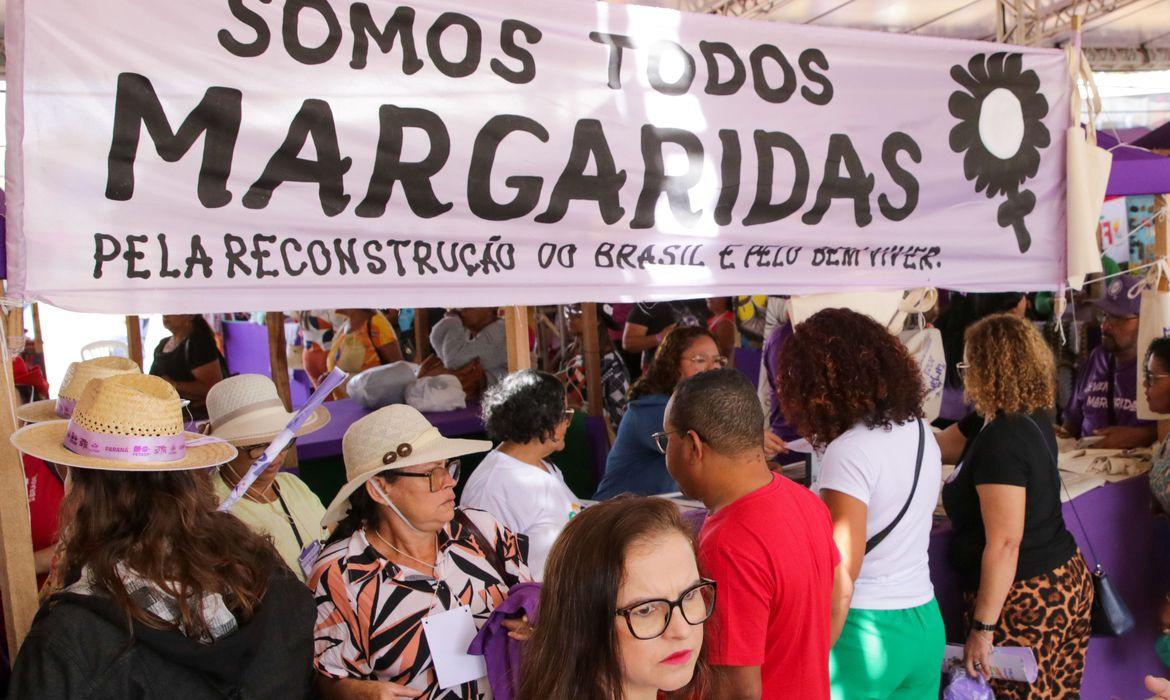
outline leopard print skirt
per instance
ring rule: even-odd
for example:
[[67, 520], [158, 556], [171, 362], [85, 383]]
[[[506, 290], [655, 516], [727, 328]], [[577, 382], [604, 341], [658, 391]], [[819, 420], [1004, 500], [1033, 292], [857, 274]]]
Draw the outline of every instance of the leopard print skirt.
[[[991, 681], [997, 700], [1074, 700], [1079, 697], [1091, 627], [1090, 617], [1094, 591], [1088, 567], [1079, 552], [1067, 562], [1045, 574], [1014, 583], [1010, 590], [993, 637], [995, 645], [1031, 647], [1036, 655], [1039, 673], [1033, 684], [1007, 681]], [[968, 594], [968, 618], [975, 595]]]

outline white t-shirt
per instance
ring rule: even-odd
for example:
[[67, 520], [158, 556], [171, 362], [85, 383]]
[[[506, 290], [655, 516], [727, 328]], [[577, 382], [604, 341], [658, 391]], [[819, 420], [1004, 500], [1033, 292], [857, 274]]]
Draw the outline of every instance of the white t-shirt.
[[[862, 609], [899, 610], [924, 605], [935, 597], [929, 569], [928, 550], [934, 512], [941, 486], [941, 457], [939, 447], [929, 427], [925, 427], [921, 473], [912, 502], [902, 519], [880, 544], [864, 557], [850, 608]], [[919, 440], [918, 422], [912, 420], [888, 430], [881, 427], [872, 429], [860, 423], [828, 444], [821, 462], [820, 489], [836, 491], [867, 503], [866, 540], [888, 527], [906, 503], [912, 488]]]
[[529, 540], [528, 565], [536, 581], [542, 581], [545, 561], [554, 541], [571, 518], [582, 510], [582, 506], [565, 482], [560, 470], [549, 462], [544, 462], [547, 471], [520, 461], [495, 449], [490, 452], [472, 473], [461, 496], [461, 506], [485, 510], [514, 532], [526, 535]]

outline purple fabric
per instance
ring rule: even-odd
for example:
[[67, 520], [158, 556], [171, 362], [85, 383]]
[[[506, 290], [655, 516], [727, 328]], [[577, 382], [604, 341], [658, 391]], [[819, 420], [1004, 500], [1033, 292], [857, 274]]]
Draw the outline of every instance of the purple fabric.
[[0, 279], [7, 279], [6, 239], [6, 199], [4, 191], [0, 188]]
[[[766, 340], [763, 349], [763, 358], [764, 370], [769, 386], [774, 388], [776, 384], [777, 368], [779, 354], [784, 344], [793, 334], [791, 323], [787, 322], [774, 328]], [[778, 396], [772, 390], [771, 395], [771, 409], [769, 415], [769, 422], [772, 432], [787, 442], [801, 438], [796, 428], [787, 422], [780, 409]]]
[[1107, 196], [1120, 196], [1154, 194], [1163, 194], [1170, 191], [1170, 158], [1143, 149], [1152, 146], [1130, 147], [1139, 146], [1151, 137], [1160, 138], [1157, 132], [1167, 129], [1165, 124], [1161, 129], [1137, 140], [1131, 144], [1121, 144], [1111, 135], [1098, 132], [1098, 145], [1111, 151], [1113, 160], [1106, 192]]
[[1149, 149], [1170, 149], [1170, 120], [1168, 122], [1128, 142], [1133, 145]]
[[521, 658], [524, 643], [511, 639], [502, 624], [504, 619], [527, 615], [531, 624], [537, 624], [541, 584], [528, 582], [517, 584], [510, 589], [506, 600], [497, 606], [471, 643], [468, 654], [485, 656], [489, 682], [495, 700], [511, 700], [519, 691]]
[[963, 387], [956, 387], [944, 384], [939, 416], [940, 419], [952, 421], [959, 421], [971, 412], [971, 407], [966, 403]]
[[745, 376], [749, 383], [754, 387], [758, 386], [761, 369], [763, 355], [761, 350], [740, 347], [734, 350], [734, 365], [735, 369]]
[[[1170, 531], [1167, 520], [1150, 514], [1149, 480], [1144, 475], [1094, 489], [1074, 499], [1076, 508], [1106, 572], [1135, 616], [1138, 626], [1121, 638], [1094, 637], [1089, 644], [1082, 690], [1083, 698], [1146, 698], [1142, 680], [1146, 674], [1165, 675], [1165, 671], [1153, 648], [1159, 636], [1158, 611], [1164, 592], [1165, 581], [1170, 580]], [[929, 550], [931, 576], [950, 642], [962, 644], [966, 637], [963, 625], [964, 605], [958, 573], [950, 568], [948, 554], [952, 533], [949, 521], [942, 519], [935, 523]], [[1092, 567], [1084, 535], [1077, 523], [1071, 506], [1066, 503], [1062, 511], [1067, 525]]]
[[[352, 399], [347, 398], [324, 403], [331, 415], [331, 420], [321, 429], [297, 439], [297, 453], [299, 459], [315, 459], [340, 456], [342, 452], [342, 437], [350, 425], [363, 416], [371, 412]], [[480, 415], [480, 408], [476, 403], [465, 408], [446, 412], [431, 412], [423, 414], [434, 427], [447, 437], [455, 437], [479, 433], [483, 431], [483, 424]]]
[[605, 471], [605, 467], [609, 449], [609, 442], [608, 431], [605, 418], [600, 416], [596, 417], [588, 416], [586, 422], [586, 434], [589, 447], [589, 456], [588, 461], [596, 483], [600, 483]]
[[[1100, 345], [1091, 352], [1079, 378], [1075, 390], [1065, 414], [1065, 422], [1079, 427], [1079, 436], [1090, 436], [1098, 429], [1108, 426], [1108, 369], [1109, 355]], [[1139, 420], [1136, 414], [1137, 369], [1136, 360], [1126, 363], [1117, 363], [1114, 369], [1114, 412], [1119, 426], [1152, 426], [1153, 421]]]

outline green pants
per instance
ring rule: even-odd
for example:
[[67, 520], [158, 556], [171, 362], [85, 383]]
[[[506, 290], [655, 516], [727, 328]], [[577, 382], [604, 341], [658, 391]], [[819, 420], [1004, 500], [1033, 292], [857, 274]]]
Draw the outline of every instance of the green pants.
[[841, 635], [830, 653], [830, 675], [833, 700], [936, 700], [939, 695], [945, 640], [944, 628], [937, 602], [932, 600], [927, 604], [914, 608], [898, 610], [850, 610]]

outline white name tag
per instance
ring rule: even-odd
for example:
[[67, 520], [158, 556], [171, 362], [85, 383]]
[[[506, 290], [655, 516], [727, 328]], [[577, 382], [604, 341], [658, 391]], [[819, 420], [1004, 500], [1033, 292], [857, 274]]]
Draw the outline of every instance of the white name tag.
[[485, 657], [469, 655], [467, 651], [477, 632], [469, 606], [465, 606], [431, 615], [423, 619], [424, 630], [441, 689], [447, 690], [467, 682], [483, 678], [487, 675]]

